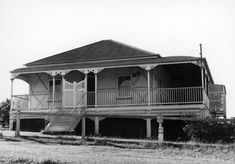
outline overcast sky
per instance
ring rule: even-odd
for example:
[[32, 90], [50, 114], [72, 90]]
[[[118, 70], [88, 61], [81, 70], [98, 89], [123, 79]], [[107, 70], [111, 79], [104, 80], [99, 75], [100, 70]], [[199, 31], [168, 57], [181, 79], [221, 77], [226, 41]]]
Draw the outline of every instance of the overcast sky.
[[[163, 56], [199, 56], [199, 43], [203, 43], [203, 56], [206, 57], [215, 83], [225, 84], [227, 92], [227, 113], [229, 117], [235, 117], [235, 107], [233, 103], [235, 96], [235, 45], [235, 0], [170, 0], [145, 0], [141, 1], [135, 0], [103, 0], [95, 1], [87, 0], [83, 1], [75, 0], [0, 0], [0, 54], [1, 58], [0, 69], [1, 78], [0, 93], [0, 101], [10, 97], [10, 75], [9, 71], [21, 67], [25, 63], [75, 48], [101, 40], [106, 39], [112, 39], [153, 52], [159, 53]], [[28, 89], [24, 82], [17, 80], [14, 84], [15, 94], [24, 94]]]

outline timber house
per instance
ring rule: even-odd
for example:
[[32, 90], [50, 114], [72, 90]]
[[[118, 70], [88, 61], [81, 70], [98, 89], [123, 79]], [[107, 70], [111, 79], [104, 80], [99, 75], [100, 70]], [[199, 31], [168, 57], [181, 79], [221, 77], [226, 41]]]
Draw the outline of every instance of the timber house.
[[[157, 138], [159, 140], [163, 140], [165, 133], [175, 129], [173, 127], [174, 122], [163, 123], [172, 120], [176, 120], [182, 118], [226, 117], [225, 90], [225, 86], [215, 84], [205, 58], [186, 56], [177, 56], [163, 57], [157, 54], [137, 48], [112, 40], [103, 40], [85, 46], [25, 64], [23, 68], [16, 69], [11, 72], [11, 84], [12, 88], [11, 93], [10, 128], [11, 130], [15, 128], [16, 113], [20, 113], [21, 129], [25, 129], [30, 130], [30, 128], [41, 130], [48, 132], [70, 132], [78, 130], [83, 137], [87, 135], [105, 135], [111, 134], [116, 135], [115, 131], [118, 131], [128, 137], [135, 133], [137, 137]], [[14, 79], [20, 79], [29, 84], [29, 90], [27, 95], [13, 95], [13, 83]]]

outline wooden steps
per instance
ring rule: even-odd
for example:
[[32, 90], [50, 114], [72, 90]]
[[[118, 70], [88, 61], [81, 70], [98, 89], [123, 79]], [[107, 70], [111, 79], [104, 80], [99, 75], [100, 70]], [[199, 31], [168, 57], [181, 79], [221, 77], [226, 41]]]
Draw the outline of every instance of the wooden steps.
[[[50, 121], [48, 125], [46, 126], [45, 131], [46, 132], [69, 132], [74, 131], [77, 125], [80, 121], [85, 112], [84, 111], [86, 110], [82, 109], [77, 109], [79, 110], [67, 111], [58, 111], [58, 112], [60, 115], [58, 116], [55, 115], [50, 117]], [[71, 115], [71, 116], [66, 115], [62, 116], [64, 115], [60, 116], [64, 113], [79, 113], [78, 117], [77, 115], [76, 117]]]

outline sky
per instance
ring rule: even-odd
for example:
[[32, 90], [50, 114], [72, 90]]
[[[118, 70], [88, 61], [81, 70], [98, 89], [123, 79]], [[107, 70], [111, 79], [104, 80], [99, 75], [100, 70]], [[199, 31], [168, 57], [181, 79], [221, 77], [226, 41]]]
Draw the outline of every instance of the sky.
[[[235, 0], [136, 0], [102, 0], [96, 1], [88, 0], [84, 1], [74, 0], [0, 0], [0, 55], [1, 59], [0, 68], [1, 79], [0, 92], [0, 102], [10, 97], [10, 75], [9, 71], [23, 66], [23, 64], [59, 53], [98, 41], [106, 39], [112, 39], [118, 41], [153, 52], [158, 53], [162, 56], [195, 56], [199, 57], [199, 43], [203, 44], [203, 57], [206, 57], [208, 63], [215, 83], [226, 85], [227, 97], [227, 117], [235, 117], [235, 106], [233, 102], [235, 99], [235, 41]], [[15, 80], [14, 85], [14, 94], [24, 94], [28, 92], [28, 87], [26, 83], [20, 80]]]

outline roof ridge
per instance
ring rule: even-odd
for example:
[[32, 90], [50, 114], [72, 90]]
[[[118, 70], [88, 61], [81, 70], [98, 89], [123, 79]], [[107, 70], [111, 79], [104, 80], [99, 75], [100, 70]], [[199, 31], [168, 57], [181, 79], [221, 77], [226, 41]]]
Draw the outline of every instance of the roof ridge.
[[139, 50], [144, 52], [147, 53], [154, 55], [159, 55], [157, 56], [161, 57], [160, 54], [157, 54], [153, 52], [142, 49], [138, 47], [133, 46], [125, 43], [122, 43], [122, 42], [110, 39], [107, 40], [123, 45], [124, 46], [125, 46]]

